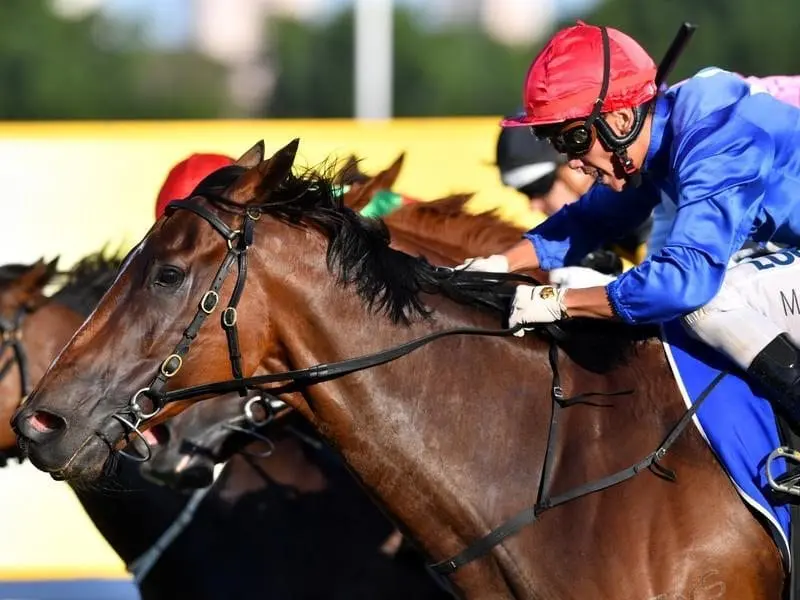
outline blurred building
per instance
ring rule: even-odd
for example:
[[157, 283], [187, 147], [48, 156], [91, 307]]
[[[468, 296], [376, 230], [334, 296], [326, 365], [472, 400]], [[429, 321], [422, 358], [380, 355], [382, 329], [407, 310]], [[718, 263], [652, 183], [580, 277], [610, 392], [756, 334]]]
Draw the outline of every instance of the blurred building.
[[480, 19], [489, 35], [504, 43], [511, 44], [529, 44], [548, 34], [555, 23], [557, 18], [556, 0], [481, 0]]
[[281, 16], [304, 20], [322, 19], [334, 7], [329, 0], [191, 0], [192, 44], [201, 52], [224, 64], [229, 70], [229, 82], [231, 97], [239, 109], [249, 112], [259, 110], [270, 93], [274, 83], [274, 73], [267, 61], [265, 47], [268, 43], [268, 32], [265, 25], [270, 17]]
[[427, 13], [431, 22], [435, 24], [444, 26], [477, 22], [480, 18], [482, 0], [430, 0], [424, 4], [424, 9]]
[[51, 5], [54, 12], [60, 16], [66, 18], [79, 18], [91, 12], [102, 8], [107, 0], [52, 0]]
[[[466, 24], [479, 24], [493, 37], [501, 42], [509, 44], [530, 44], [549, 32], [557, 19], [559, 8], [556, 0], [428, 0], [424, 2], [408, 2], [425, 13], [428, 20], [432, 25], [443, 27]], [[399, 4], [404, 0], [394, 0]]]

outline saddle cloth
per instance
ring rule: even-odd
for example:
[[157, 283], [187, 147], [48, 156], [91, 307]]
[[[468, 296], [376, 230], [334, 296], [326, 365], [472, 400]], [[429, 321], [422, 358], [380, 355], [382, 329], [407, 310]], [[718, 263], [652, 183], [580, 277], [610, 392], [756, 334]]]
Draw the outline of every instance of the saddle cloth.
[[[769, 402], [754, 392], [732, 364], [717, 352], [691, 337], [677, 320], [662, 326], [662, 341], [675, 378], [687, 407], [691, 406], [721, 371], [728, 372], [708, 396], [692, 420], [718, 458], [742, 499], [755, 511], [759, 513], [781, 552], [787, 571], [791, 569], [790, 536], [790, 504], [777, 500], [771, 495], [765, 472], [766, 459], [770, 453], [781, 444], [775, 414]], [[773, 477], [785, 473], [786, 466], [782, 458], [773, 463]]]

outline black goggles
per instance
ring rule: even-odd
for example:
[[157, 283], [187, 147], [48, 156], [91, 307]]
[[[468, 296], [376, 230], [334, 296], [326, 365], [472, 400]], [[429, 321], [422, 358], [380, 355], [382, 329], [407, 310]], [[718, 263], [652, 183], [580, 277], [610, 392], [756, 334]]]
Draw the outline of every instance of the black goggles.
[[579, 158], [586, 155], [591, 149], [597, 138], [597, 130], [593, 122], [588, 119], [586, 120], [574, 121], [564, 126], [557, 131], [537, 133], [540, 137], [550, 140], [549, 141], [557, 152], [564, 154], [569, 158]]

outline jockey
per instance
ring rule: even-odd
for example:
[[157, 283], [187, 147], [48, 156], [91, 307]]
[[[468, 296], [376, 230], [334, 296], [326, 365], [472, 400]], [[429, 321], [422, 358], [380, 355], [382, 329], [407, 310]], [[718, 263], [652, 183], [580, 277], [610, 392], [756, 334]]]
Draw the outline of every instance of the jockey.
[[[557, 152], [548, 141], [537, 139], [528, 128], [501, 128], [496, 147], [496, 162], [502, 183], [520, 192], [528, 198], [532, 210], [541, 212], [548, 218], [564, 206], [578, 200], [595, 182], [594, 178], [567, 166], [565, 156]], [[573, 286], [606, 283], [612, 279], [609, 275], [616, 275], [643, 260], [646, 250], [646, 239], [650, 232], [651, 220], [649, 219], [631, 233], [623, 236], [604, 246], [597, 252], [592, 252], [580, 262], [580, 266], [556, 270], [550, 273], [550, 282]]]
[[234, 163], [234, 159], [225, 155], [215, 154], [199, 154], [195, 153], [173, 166], [170, 170], [158, 193], [155, 211], [156, 219], [160, 218], [169, 202], [185, 198], [195, 189], [200, 182], [213, 172]]
[[762, 387], [768, 398], [795, 426], [800, 425], [800, 305], [800, 250], [788, 250], [745, 261], [728, 270], [729, 260], [746, 241], [783, 243], [795, 249], [800, 243], [800, 109], [780, 101], [732, 73], [714, 68], [704, 69], [683, 84], [659, 93], [655, 84], [656, 65], [640, 45], [621, 31], [579, 23], [558, 32], [536, 57], [527, 74], [524, 93], [526, 114], [502, 125], [530, 127], [568, 157], [570, 166], [595, 177], [599, 183], [577, 202], [567, 206], [525, 235], [523, 240], [501, 255], [468, 260], [458, 268], [483, 271], [549, 270], [577, 263], [589, 250], [645, 221], [659, 201], [672, 202], [678, 210], [662, 248], [606, 285], [580, 289], [550, 286], [518, 286], [508, 325], [547, 323], [568, 317], [616, 319], [626, 323], [662, 323], [679, 317], [693, 335], [728, 357]]

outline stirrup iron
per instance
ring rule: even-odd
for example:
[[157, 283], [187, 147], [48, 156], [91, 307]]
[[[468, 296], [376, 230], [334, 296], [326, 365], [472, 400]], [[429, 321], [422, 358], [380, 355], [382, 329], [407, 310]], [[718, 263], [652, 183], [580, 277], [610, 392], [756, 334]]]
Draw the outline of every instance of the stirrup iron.
[[[800, 452], [786, 446], [781, 446], [772, 451], [768, 457], [766, 463], [766, 473], [768, 481], [770, 487], [775, 491], [794, 496], [800, 497]], [[776, 478], [773, 474], [772, 466], [774, 461], [781, 458], [785, 460], [787, 464], [787, 472], [781, 475]], [[793, 472], [791, 468], [792, 465], [799, 467]]]

